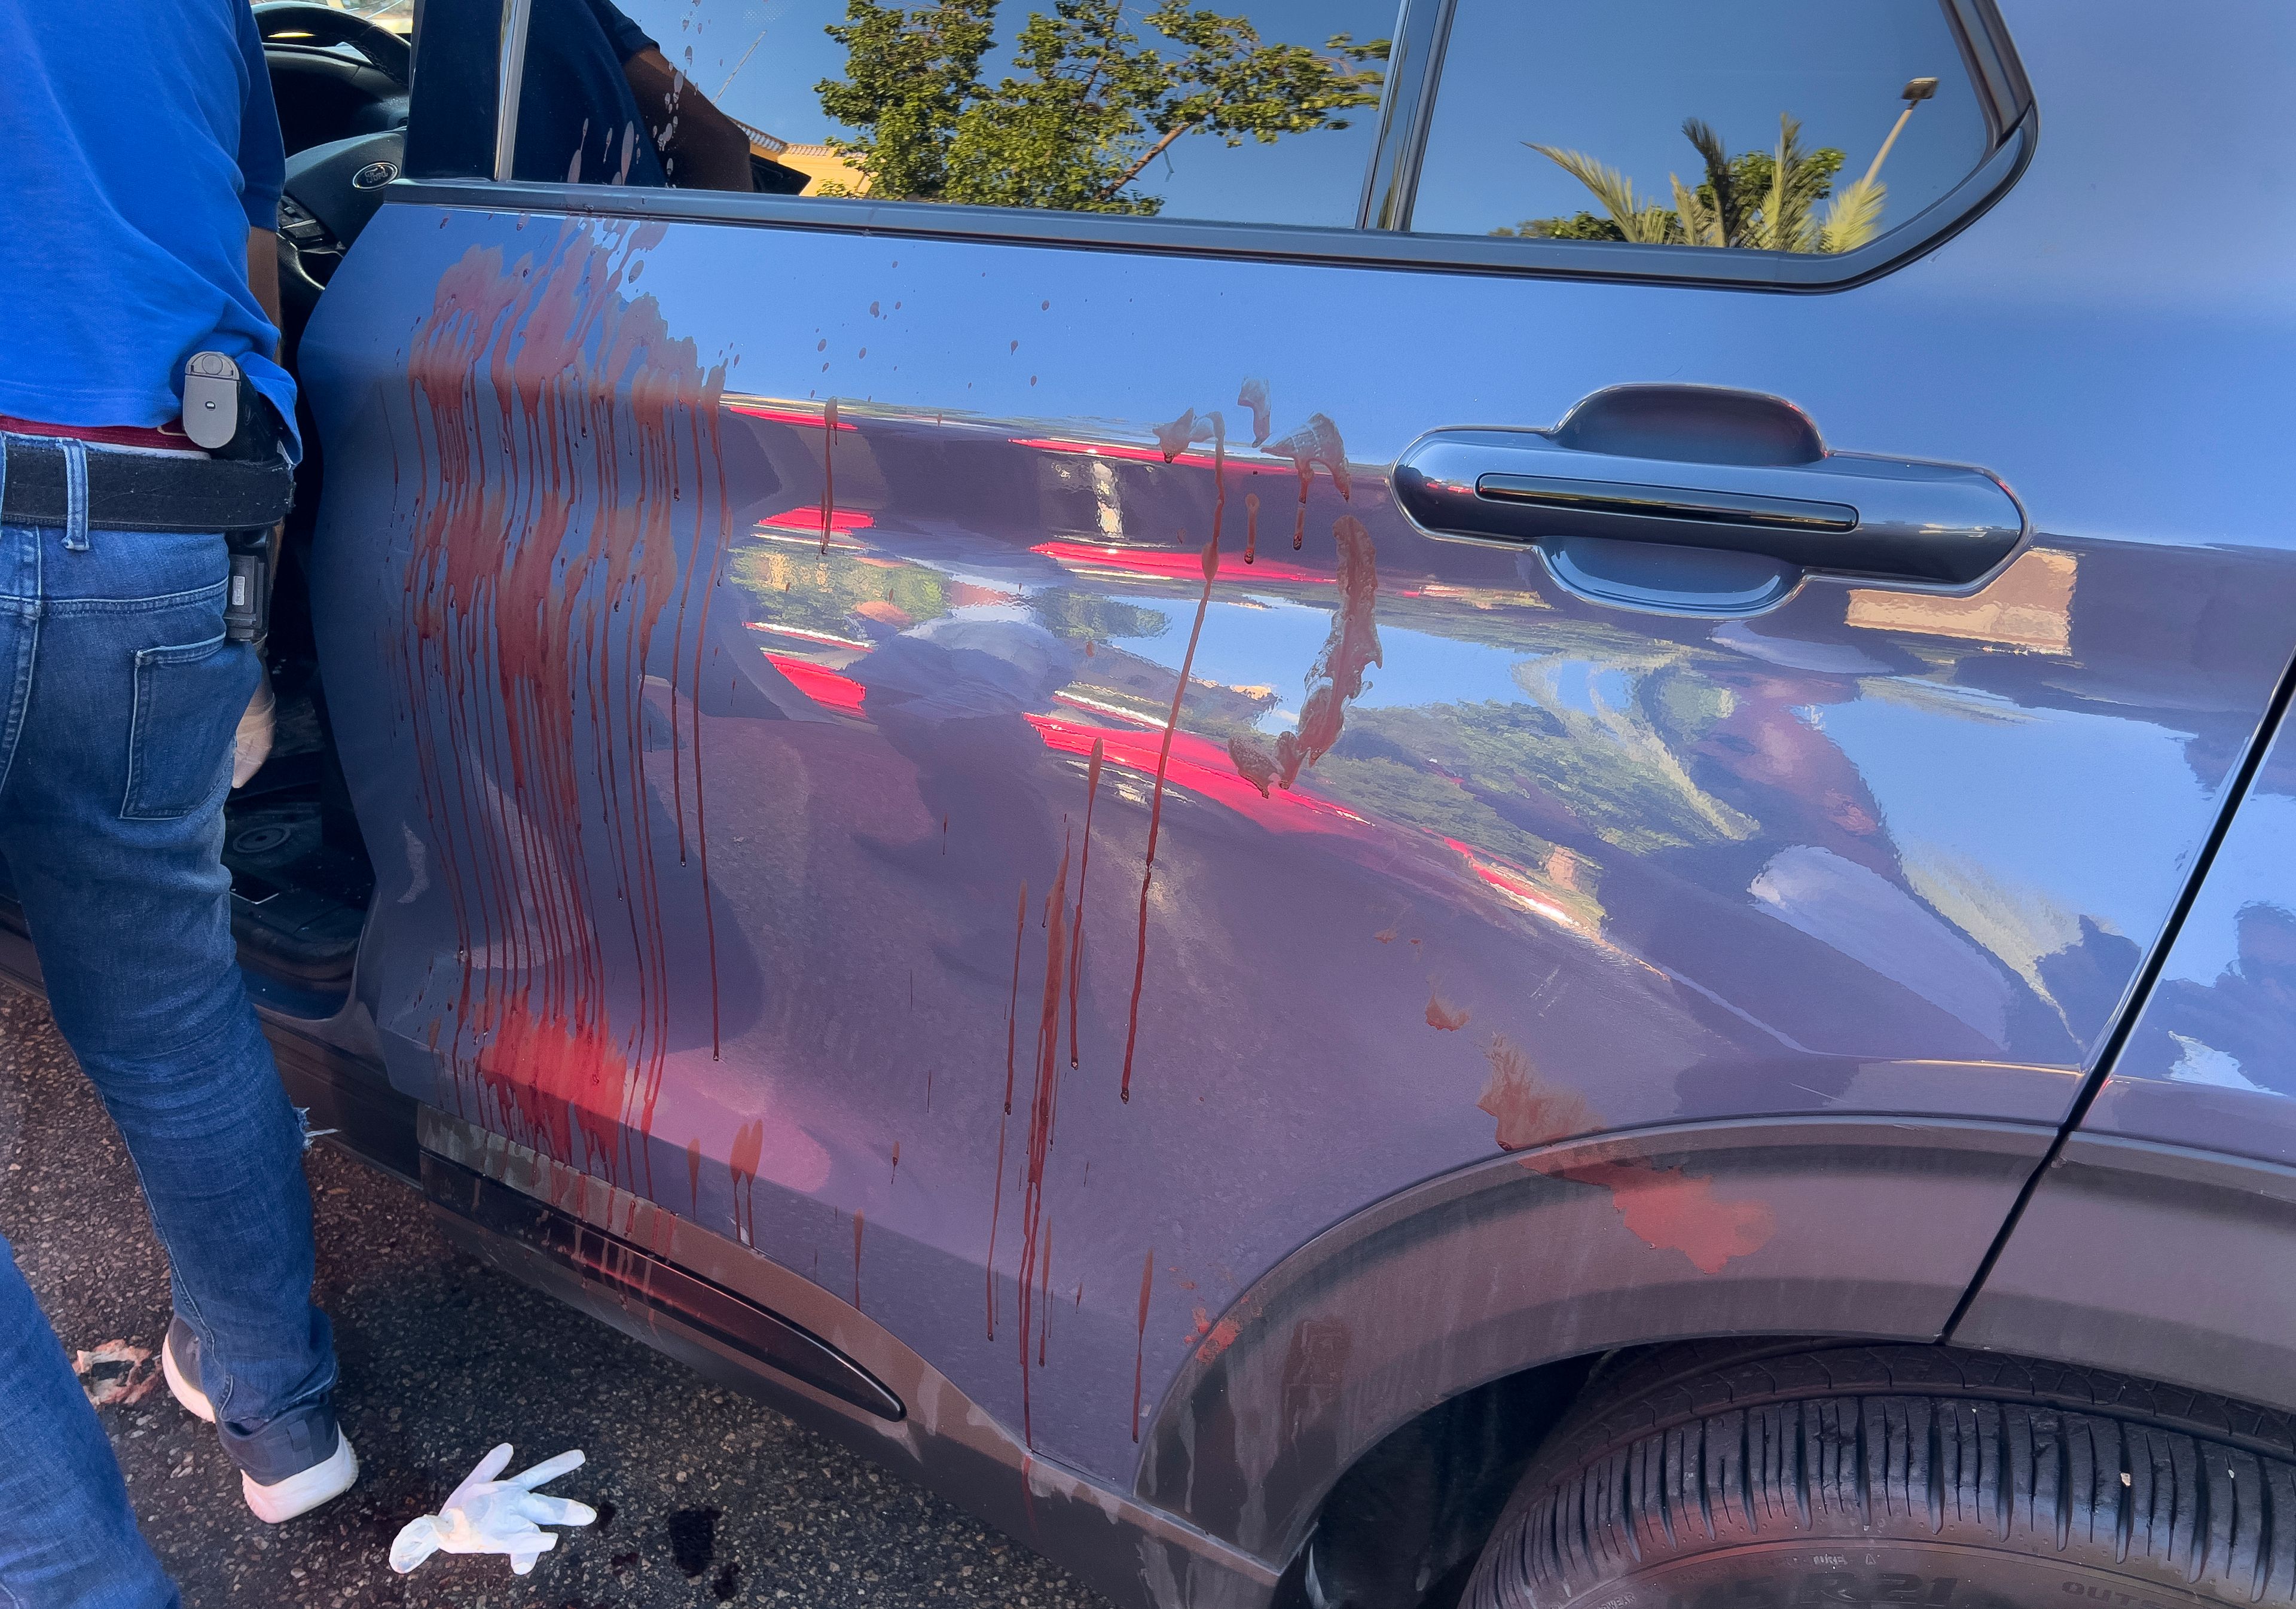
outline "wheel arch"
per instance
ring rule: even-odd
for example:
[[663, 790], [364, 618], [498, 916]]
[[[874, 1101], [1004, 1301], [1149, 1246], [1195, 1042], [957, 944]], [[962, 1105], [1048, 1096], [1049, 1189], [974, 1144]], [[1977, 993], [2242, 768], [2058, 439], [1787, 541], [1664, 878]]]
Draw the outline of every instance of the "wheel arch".
[[[2054, 1130], [2032, 1125], [1863, 1116], [1703, 1123], [1610, 1134], [1490, 1160], [1420, 1183], [1354, 1215], [1309, 1241], [1245, 1290], [1186, 1362], [1144, 1431], [1136, 1495], [1280, 1569], [1293, 1562], [1339, 1478], [1398, 1429], [1472, 1391], [1626, 1347], [1704, 1337], [1824, 1335], [1924, 1342], [1939, 1339]], [[1718, 1213], [1742, 1227], [1758, 1208], [1759, 1242], [1721, 1257], [1696, 1219]]]

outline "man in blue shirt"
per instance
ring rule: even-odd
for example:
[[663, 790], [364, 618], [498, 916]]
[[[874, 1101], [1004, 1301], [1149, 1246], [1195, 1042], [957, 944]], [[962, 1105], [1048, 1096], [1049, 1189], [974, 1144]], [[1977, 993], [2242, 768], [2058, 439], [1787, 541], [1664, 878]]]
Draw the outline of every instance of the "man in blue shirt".
[[[227, 466], [200, 455], [179, 427], [184, 362], [197, 352], [224, 353], [267, 402], [291, 448], [293, 382], [272, 358], [277, 332], [265, 308], [284, 156], [250, 0], [0, 0], [0, 195], [13, 223], [0, 237], [0, 460], [15, 483], [0, 485], [0, 850], [37, 947], [56, 1021], [127, 1142], [172, 1268], [174, 1318], [162, 1350], [169, 1388], [189, 1410], [215, 1422], [254, 1512], [276, 1523], [340, 1495], [357, 1472], [330, 1403], [337, 1369], [327, 1321], [309, 1301], [315, 1254], [300, 1132], [238, 973], [220, 852], [236, 725], [259, 677], [257, 649], [225, 632], [226, 540], [217, 530], [155, 529], [149, 518], [111, 528], [89, 485], [189, 483]], [[12, 1256], [0, 1258], [0, 1601], [58, 1609], [150, 1609], [178, 1600], [140, 1535], [102, 1430]], [[62, 517], [38, 518], [24, 486], [61, 464]]]

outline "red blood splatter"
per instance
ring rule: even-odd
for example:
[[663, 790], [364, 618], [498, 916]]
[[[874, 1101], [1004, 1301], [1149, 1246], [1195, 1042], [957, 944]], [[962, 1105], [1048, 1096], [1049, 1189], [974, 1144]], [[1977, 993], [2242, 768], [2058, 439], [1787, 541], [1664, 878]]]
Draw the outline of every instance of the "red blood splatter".
[[[398, 665], [416, 739], [418, 784], [455, 916], [462, 973], [446, 1055], [491, 1095], [504, 1126], [560, 1161], [572, 1161], [568, 1120], [583, 1130], [584, 1166], [614, 1176], [626, 1152], [650, 1175], [645, 1134], [660, 1092], [669, 1022], [668, 956], [646, 780], [644, 669], [675, 600], [667, 716], [691, 703], [709, 593], [732, 531], [716, 430], [725, 367], [702, 371], [691, 341], [671, 338], [653, 298], [622, 294], [660, 226], [628, 229], [570, 220], [550, 246], [505, 269], [501, 250], [473, 248], [443, 275], [408, 355], [417, 485]], [[699, 743], [671, 745], [671, 807], [683, 857], [687, 754], [706, 887], [707, 843]], [[637, 997], [617, 1026], [607, 1022], [610, 988], [626, 979]], [[609, 962], [605, 930], [627, 925], [633, 962]], [[696, 621], [693, 670], [681, 662], [689, 615]], [[713, 1006], [717, 1020], [713, 915], [706, 907]]]
[[1027, 884], [1024, 880], [1019, 891], [1011, 1000], [1008, 1008], [1007, 1076], [999, 1127], [999, 1139], [992, 1203], [992, 1218], [985, 1269], [988, 1338], [993, 1340], [996, 1309], [995, 1277], [996, 1243], [1001, 1217], [1001, 1196], [1007, 1138], [1015, 1079], [1018, 985], [1028, 902]]
[[853, 1273], [852, 1306], [857, 1312], [861, 1307], [861, 1269], [865, 1222], [864, 1213], [857, 1209], [853, 1215], [852, 1229], [853, 1244]]
[[1143, 1396], [1144, 1355], [1144, 1335], [1149, 1313], [1155, 1254], [1152, 1246], [1144, 1257], [1138, 1309], [1138, 1326], [1136, 1355], [1136, 1375], [1131, 1420], [1131, 1435], [1134, 1442], [1138, 1442]]
[[1064, 847], [1062, 864], [1045, 904], [1046, 959], [1036, 1055], [1037, 1080], [1031, 1103], [1022, 1206], [1022, 1247], [1016, 1285], [1024, 1444], [1033, 1448], [1029, 1362], [1030, 1330], [1036, 1305], [1034, 1288], [1044, 1249], [1040, 1236], [1044, 1218], [1044, 1176], [1052, 1140], [1058, 1082], [1059, 1009], [1065, 972], [1066, 886], [1069, 857]]
[[1045, 1367], [1048, 1344], [1053, 1237], [1051, 1226], [1048, 1219], [1044, 1227], [1044, 1244], [1041, 1295], [1044, 1315], [1038, 1326], [1037, 1353], [1037, 1361], [1039, 1367]]
[[1321, 464], [1326, 469], [1343, 498], [1352, 497], [1345, 446], [1334, 423], [1325, 415], [1317, 412], [1299, 430], [1267, 446], [1268, 453], [1292, 458], [1300, 480], [1299, 506], [1294, 541], [1295, 552], [1303, 545], [1307, 502], [1316, 465]]
[[1070, 960], [1069, 982], [1070, 1067], [1080, 1065], [1078, 1044], [1078, 1004], [1084, 932], [1085, 893], [1088, 871], [1093, 816], [1105, 755], [1104, 739], [1095, 736], [1087, 765], [1087, 796]]
[[1382, 944], [1391, 944], [1398, 935], [1396, 929], [1391, 926], [1374, 934], [1375, 940]]
[[734, 1235], [742, 1244], [755, 1245], [754, 1186], [763, 1148], [764, 1120], [755, 1119], [738, 1126], [729, 1150], [729, 1167], [734, 1186]]
[[1456, 1031], [1464, 1028], [1472, 1018], [1468, 1010], [1451, 1006], [1441, 998], [1434, 982], [1431, 979], [1431, 993], [1424, 1018], [1430, 1027], [1443, 1031]]
[[837, 398], [832, 398], [824, 406], [823, 466], [824, 482], [821, 512], [821, 553], [825, 555], [828, 552], [831, 533], [835, 527], [837, 516], [833, 479], [833, 445], [839, 424]]
[[1366, 529], [1351, 515], [1344, 515], [1334, 525], [1340, 598], [1326, 640], [1306, 676], [1307, 694], [1296, 730], [1280, 735], [1276, 746], [1283, 787], [1291, 787], [1303, 764], [1312, 765], [1336, 743], [1343, 727], [1346, 704], [1361, 694], [1365, 672], [1373, 664], [1383, 665], [1383, 653], [1374, 618], [1378, 587], [1375, 551]]
[[1210, 1364], [1231, 1346], [1240, 1334], [1240, 1326], [1234, 1318], [1224, 1317], [1210, 1326], [1204, 1340], [1196, 1350], [1195, 1357], [1200, 1364]]
[[[1628, 1231], [1654, 1249], [1680, 1251], [1701, 1273], [1718, 1273], [1733, 1257], [1749, 1256], [1767, 1244], [1775, 1228], [1775, 1211], [1764, 1201], [1717, 1201], [1711, 1178], [1691, 1175], [1684, 1167], [1660, 1169], [1646, 1159], [1569, 1163], [1529, 1155], [1521, 1164], [1533, 1171], [1606, 1189]], [[1478, 1105], [1497, 1120], [1497, 1141], [1503, 1150], [1524, 1150], [1599, 1129], [1603, 1121], [1578, 1093], [1546, 1082], [1521, 1048], [1498, 1035], [1486, 1052], [1493, 1071]]]
[[1255, 447], [1264, 444], [1270, 430], [1270, 401], [1267, 382], [1261, 378], [1247, 378], [1242, 383], [1237, 398], [1238, 405], [1250, 410], [1252, 419], [1252, 440]]
[[698, 1220], [699, 1217], [698, 1192], [701, 1156], [701, 1140], [698, 1135], [687, 1142], [686, 1155], [689, 1176], [691, 1215]]
[[1590, 1162], [1553, 1170], [1555, 1176], [1607, 1189], [1627, 1229], [1653, 1249], [1679, 1251], [1702, 1274], [1718, 1273], [1732, 1258], [1749, 1256], [1767, 1244], [1775, 1229], [1775, 1212], [1767, 1203], [1758, 1200], [1723, 1202], [1716, 1199], [1711, 1178], [1692, 1175], [1683, 1167], [1660, 1169], [1649, 1161], [1638, 1159], [1611, 1162]]
[[890, 1179], [897, 1183], [901, 1147], [899, 1140], [895, 1140], [891, 1149], [891, 1168]]
[[1549, 1083], [1538, 1072], [1528, 1054], [1503, 1035], [1496, 1035], [1485, 1051], [1491, 1071], [1477, 1106], [1497, 1121], [1496, 1142], [1504, 1151], [1525, 1150], [1599, 1128], [1599, 1120], [1577, 1091]]
[[1278, 762], [1265, 747], [1246, 735], [1238, 735], [1230, 738], [1228, 747], [1229, 754], [1240, 776], [1255, 787], [1263, 799], [1269, 798], [1271, 787], [1278, 778], [1279, 769]]
[[1158, 758], [1139, 905], [1139, 927], [1135, 980], [1131, 994], [1126, 1049], [1119, 1088], [1120, 1100], [1128, 1101], [1136, 1038], [1146, 954], [1148, 911], [1155, 854], [1160, 826], [1160, 813], [1172, 743], [1218, 566], [1218, 545], [1217, 537], [1201, 550], [1203, 588], [1179, 673]]

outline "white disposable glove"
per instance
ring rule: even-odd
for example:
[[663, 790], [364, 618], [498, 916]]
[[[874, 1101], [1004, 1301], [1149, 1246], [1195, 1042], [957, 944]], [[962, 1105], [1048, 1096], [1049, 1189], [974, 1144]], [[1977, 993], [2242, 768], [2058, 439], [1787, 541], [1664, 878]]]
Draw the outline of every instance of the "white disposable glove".
[[555, 1547], [559, 1536], [537, 1529], [537, 1523], [588, 1525], [597, 1517], [594, 1509], [581, 1502], [537, 1494], [532, 1490], [583, 1465], [586, 1457], [578, 1448], [552, 1457], [507, 1480], [496, 1480], [512, 1457], [512, 1447], [506, 1443], [495, 1447], [454, 1490], [438, 1515], [420, 1515], [403, 1528], [392, 1544], [389, 1560], [395, 1572], [409, 1573], [436, 1551], [508, 1554], [515, 1574], [529, 1573], [540, 1554]]
[[243, 786], [263, 765], [271, 750], [275, 735], [275, 701], [266, 670], [262, 673], [258, 688], [238, 723], [235, 736], [232, 785], [234, 790]]

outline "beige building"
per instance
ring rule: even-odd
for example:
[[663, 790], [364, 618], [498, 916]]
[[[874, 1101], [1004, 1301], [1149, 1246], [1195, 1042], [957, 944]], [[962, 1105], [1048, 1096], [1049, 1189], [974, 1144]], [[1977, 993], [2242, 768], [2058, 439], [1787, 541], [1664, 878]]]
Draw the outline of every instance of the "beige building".
[[749, 135], [753, 153], [807, 176], [808, 182], [802, 193], [816, 194], [829, 183], [840, 186], [844, 193], [861, 196], [868, 192], [868, 180], [850, 160], [824, 144], [792, 144], [745, 124], [737, 124]]

